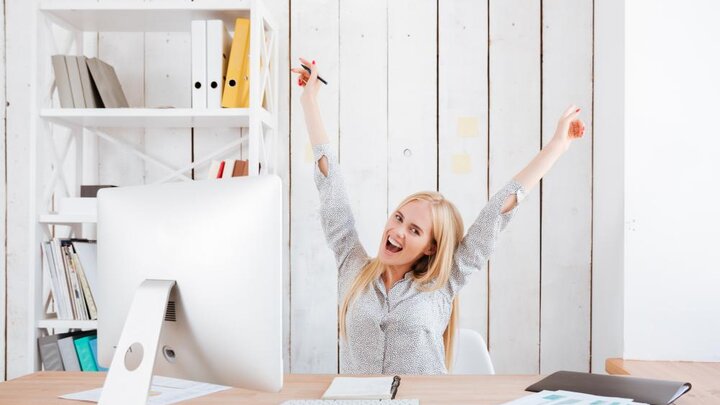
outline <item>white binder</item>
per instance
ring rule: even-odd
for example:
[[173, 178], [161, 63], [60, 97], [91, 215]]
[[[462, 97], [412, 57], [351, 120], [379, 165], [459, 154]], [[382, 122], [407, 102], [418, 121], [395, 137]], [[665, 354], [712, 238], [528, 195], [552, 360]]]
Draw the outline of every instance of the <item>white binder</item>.
[[223, 20], [207, 20], [207, 40], [206, 44], [207, 56], [207, 108], [221, 108], [222, 92], [224, 87], [231, 42], [230, 36], [224, 25]]
[[206, 20], [193, 20], [191, 24], [191, 76], [192, 96], [191, 98], [192, 108], [207, 108], [206, 71]]

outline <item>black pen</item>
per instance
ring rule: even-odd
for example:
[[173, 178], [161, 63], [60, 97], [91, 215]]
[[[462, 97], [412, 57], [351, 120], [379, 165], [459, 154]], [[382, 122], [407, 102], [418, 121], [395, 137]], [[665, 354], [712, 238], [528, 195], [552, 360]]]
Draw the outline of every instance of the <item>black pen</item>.
[[395, 375], [391, 386], [391, 399], [395, 399], [395, 397], [397, 393], [398, 388], [400, 384], [401, 379], [399, 376]]
[[[311, 69], [303, 64], [300, 65], [307, 71], [307, 72], [311, 74]], [[327, 85], [327, 83], [324, 79], [319, 76], [317, 78], [323, 83]]]

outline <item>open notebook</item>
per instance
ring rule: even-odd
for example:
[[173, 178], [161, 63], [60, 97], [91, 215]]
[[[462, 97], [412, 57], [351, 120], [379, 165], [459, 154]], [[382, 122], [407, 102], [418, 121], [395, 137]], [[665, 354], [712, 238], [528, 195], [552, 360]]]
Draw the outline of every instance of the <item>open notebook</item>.
[[394, 377], [369, 377], [365, 378], [359, 377], [335, 377], [331, 384], [322, 396], [323, 399], [392, 399], [399, 385], [400, 378], [396, 376]]

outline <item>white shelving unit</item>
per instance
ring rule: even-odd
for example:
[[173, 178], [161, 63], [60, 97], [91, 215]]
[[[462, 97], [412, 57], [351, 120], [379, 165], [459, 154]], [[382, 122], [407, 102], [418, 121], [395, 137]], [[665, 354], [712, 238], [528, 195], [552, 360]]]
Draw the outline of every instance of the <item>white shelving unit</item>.
[[[97, 167], [97, 156], [83, 152], [83, 145], [95, 145], [99, 142], [107, 142], [119, 148], [127, 148], [146, 161], [158, 164], [158, 160], [115, 137], [118, 128], [238, 128], [238, 139], [183, 167], [172, 167], [162, 164], [168, 174], [160, 181], [191, 180], [183, 173], [209, 163], [211, 159], [241, 144], [246, 144], [250, 175], [274, 174], [276, 169], [277, 105], [278, 60], [277, 26], [259, 0], [205, 0], [201, 2], [169, 0], [125, 4], [121, 1], [43, 0], [37, 12], [37, 45], [33, 51], [34, 67], [33, 119], [31, 124], [29, 168], [31, 185], [29, 226], [31, 230], [28, 250], [31, 254], [29, 271], [31, 289], [29, 307], [31, 318], [28, 344], [28, 359], [31, 370], [38, 370], [40, 366], [36, 340], [39, 335], [74, 329], [94, 329], [98, 321], [59, 320], [45, 314], [49, 298], [43, 285], [43, 260], [41, 243], [54, 235], [56, 226], [69, 226], [73, 237], [88, 237], [82, 233], [87, 229], [94, 233], [93, 225], [98, 220], [92, 215], [63, 215], [53, 212], [54, 197], [79, 197], [79, 185], [99, 181], [87, 175], [89, 165]], [[232, 36], [237, 17], [250, 18], [250, 108], [215, 109], [163, 108], [85, 109], [58, 108], [53, 101], [55, 89], [51, 61], [51, 54], [69, 54], [73, 44], [77, 54], [83, 54], [83, 32], [190, 32], [192, 19], [221, 19]], [[77, 159], [73, 175], [77, 189], [67, 189], [68, 174], [63, 172], [65, 157], [72, 144], [75, 148]], [[52, 140], [54, 128], [63, 128], [71, 135], [59, 151]], [[54, 33], [59, 29], [69, 31], [70, 43], [59, 43]], [[49, 174], [44, 170], [47, 159], [51, 159], [53, 170]], [[240, 128], [248, 128], [242, 136]], [[63, 192], [56, 191], [58, 184]]]

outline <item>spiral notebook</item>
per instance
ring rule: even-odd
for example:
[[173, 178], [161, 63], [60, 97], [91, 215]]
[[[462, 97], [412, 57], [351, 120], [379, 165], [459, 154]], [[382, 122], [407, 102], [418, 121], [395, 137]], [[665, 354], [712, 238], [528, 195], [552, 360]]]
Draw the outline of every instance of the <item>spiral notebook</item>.
[[369, 399], [373, 400], [386, 399], [392, 399], [394, 398], [400, 383], [400, 376], [393, 377], [335, 377], [330, 385], [323, 395], [321, 399]]

